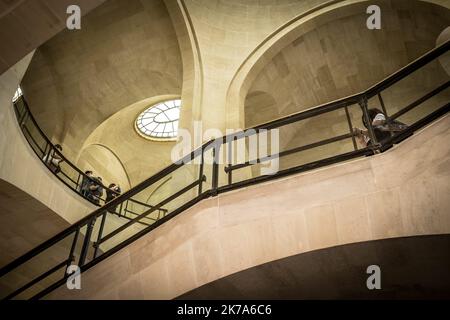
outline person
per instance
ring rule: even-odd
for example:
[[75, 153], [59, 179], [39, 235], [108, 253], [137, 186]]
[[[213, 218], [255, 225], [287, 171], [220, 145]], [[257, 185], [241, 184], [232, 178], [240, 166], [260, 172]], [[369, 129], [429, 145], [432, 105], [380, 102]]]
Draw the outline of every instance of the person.
[[[61, 171], [60, 164], [63, 160], [61, 155], [60, 154], [62, 151], [62, 146], [58, 144], [54, 146], [55, 150], [50, 150], [50, 152], [44, 156], [43, 160], [49, 168], [53, 173], [57, 174]], [[56, 152], [58, 151], [59, 153]]]
[[112, 200], [121, 194], [121, 190], [120, 186], [114, 183], [111, 183], [106, 191], [106, 202], [108, 202]]
[[91, 182], [89, 185], [88, 190], [89, 188], [88, 199], [89, 199], [96, 204], [100, 205], [100, 200], [103, 195], [102, 178], [100, 177], [96, 177], [98, 178], [92, 178]]
[[[374, 134], [376, 139], [379, 143], [391, 137], [390, 131], [394, 131], [387, 125], [386, 116], [382, 111], [377, 108], [373, 108], [368, 110], [368, 115], [372, 125]], [[354, 132], [356, 135], [361, 145], [365, 147], [370, 146], [371, 142], [368, 126], [365, 116], [363, 114], [362, 119], [363, 124], [367, 130], [365, 130], [358, 128], [354, 128]]]
[[[106, 191], [106, 203], [110, 202], [121, 194], [121, 190], [120, 186], [114, 183], [111, 183]], [[116, 210], [117, 206], [107, 210], [111, 213], [116, 213]]]
[[87, 170], [86, 172], [85, 170], [85, 175], [83, 176], [81, 185], [80, 189], [80, 193], [85, 197], [88, 197], [89, 191], [89, 185], [90, 185], [92, 180], [90, 179], [93, 177], [93, 173], [91, 170]]

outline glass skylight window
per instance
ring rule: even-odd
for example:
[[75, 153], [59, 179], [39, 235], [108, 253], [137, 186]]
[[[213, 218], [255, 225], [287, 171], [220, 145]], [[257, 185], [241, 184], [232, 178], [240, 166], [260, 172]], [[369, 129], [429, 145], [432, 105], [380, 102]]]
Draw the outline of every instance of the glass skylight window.
[[15, 93], [13, 98], [12, 101], [14, 103], [23, 95], [22, 91], [20, 87], [21, 86], [19, 86]]
[[181, 102], [181, 100], [177, 99], [178, 100], [173, 100], [162, 102], [151, 107], [142, 112], [138, 117], [135, 124], [137, 130], [139, 134], [146, 138], [157, 140], [169, 141], [177, 139]]

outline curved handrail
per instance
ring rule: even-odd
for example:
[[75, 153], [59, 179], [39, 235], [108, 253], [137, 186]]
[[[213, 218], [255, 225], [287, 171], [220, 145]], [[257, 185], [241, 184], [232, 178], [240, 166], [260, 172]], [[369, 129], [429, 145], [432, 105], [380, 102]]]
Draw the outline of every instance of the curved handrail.
[[[30, 110], [24, 95], [20, 95], [13, 103], [17, 119], [26, 139], [35, 153], [44, 165], [62, 182], [73, 191], [86, 200], [95, 205], [100, 207], [108, 202], [108, 191], [118, 196], [120, 193], [110, 189], [98, 181], [88, 176], [83, 172], [69, 160], [65, 157], [63, 153], [59, 151], [43, 131], [38, 124]], [[65, 163], [72, 169], [77, 178], [74, 180], [61, 166], [56, 173], [52, 168], [47, 159], [51, 159], [56, 153], [61, 160], [61, 163]], [[85, 181], [91, 181], [100, 186], [106, 193], [99, 197], [93, 194], [87, 195], [83, 194], [82, 187]], [[26, 124], [27, 119], [30, 119], [34, 127], [38, 132], [39, 136], [45, 143], [45, 147], [41, 148], [33, 135], [30, 132]], [[134, 200], [133, 202], [152, 208], [153, 206]], [[161, 208], [160, 211], [165, 214], [168, 210]], [[132, 210], [127, 212], [133, 215]], [[131, 219], [126, 216], [121, 216], [127, 219]], [[62, 178], [61, 175], [65, 177], [66, 179]], [[38, 151], [42, 153], [40, 155]]]
[[[420, 104], [450, 87], [450, 80], [446, 82], [396, 113], [389, 116], [381, 95], [382, 91], [392, 86], [450, 50], [450, 41], [447, 41], [406, 66], [372, 87], [361, 93], [332, 102], [254, 127], [249, 130], [231, 134], [208, 142], [183, 157], [179, 162], [172, 164], [130, 190], [126, 192], [58, 234], [7, 265], [0, 270], [0, 277], [4, 276], [16, 268], [72, 234], [74, 234], [74, 239], [69, 256], [64, 262], [69, 266], [74, 260], [74, 249], [77, 245], [77, 239], [81, 229], [86, 228], [85, 237], [79, 257], [78, 265], [82, 273], [127, 245], [176, 216], [184, 210], [204, 199], [225, 192], [253, 184], [275, 179], [288, 175], [317, 168], [355, 158], [370, 155], [384, 151], [411, 135], [417, 130], [450, 111], [450, 102], [413, 123], [407, 129], [397, 133], [391, 133], [391, 137], [382, 141], [377, 141], [368, 113], [368, 100], [377, 96], [388, 121], [395, 119], [404, 111], [408, 112]], [[231, 164], [223, 169], [228, 178], [228, 184], [219, 185], [219, 165], [218, 161], [213, 161], [212, 166], [211, 188], [203, 191], [202, 187], [206, 179], [204, 172], [205, 154], [211, 151], [215, 160], [217, 159], [220, 149], [223, 145], [232, 143], [236, 140], [256, 134], [260, 130], [274, 129], [320, 115], [343, 108], [346, 112], [349, 129], [349, 133], [282, 152], [276, 155], [280, 157], [347, 139], [352, 139], [355, 150], [315, 161], [302, 165], [282, 170], [272, 175], [264, 175], [233, 183], [232, 178], [233, 171], [239, 169], [242, 164], [235, 166]], [[109, 212], [126, 203], [139, 193], [178, 169], [193, 162], [197, 157], [201, 158], [198, 168], [198, 178], [188, 185], [128, 222], [103, 237], [102, 233], [105, 219]], [[158, 217], [153, 224], [135, 233], [128, 238], [97, 256], [99, 246], [134, 224], [147, 217], [162, 207], [198, 187], [198, 195], [180, 205], [163, 217]], [[364, 118], [368, 124], [368, 128], [371, 144], [364, 148], [358, 150], [348, 108], [355, 104], [359, 105]], [[64, 277], [37, 294], [34, 298], [40, 298], [64, 283], [68, 276], [66, 273]], [[90, 243], [94, 225], [101, 216], [100, 230], [94, 243]], [[29, 288], [29, 283], [10, 294], [7, 298], [12, 298]], [[85, 260], [91, 245], [94, 250], [92, 261]], [[36, 281], [47, 275], [52, 269], [30, 282]], [[265, 158], [258, 158], [258, 163], [264, 162]], [[252, 164], [244, 163], [245, 167]]]
[[[22, 130], [28, 133], [29, 137], [34, 143], [39, 151], [43, 153], [42, 155], [38, 154], [36, 148], [31, 147], [38, 157], [39, 157], [46, 167], [50, 169], [54, 175], [71, 189], [81, 196], [80, 190], [83, 180], [85, 179], [93, 181], [94, 180], [83, 172], [69, 160], [55, 146], [42, 130], [38, 124], [30, 110], [24, 95], [22, 95], [13, 103], [16, 113], [17, 119]], [[78, 176], [76, 181], [62, 170], [60, 172], [56, 173], [52, 171], [49, 164], [43, 159], [47, 156], [49, 158], [53, 156], [56, 153], [61, 160], [61, 163], [67, 164]], [[27, 127], [25, 126], [28, 119], [30, 119], [35, 129], [37, 129], [40, 137], [45, 143], [45, 147], [41, 148], [29, 131]], [[83, 196], [87, 200], [99, 207], [101, 202], [106, 203], [106, 196], [98, 197], [98, 202]], [[65, 180], [60, 177], [58, 173], [61, 173], [75, 184], [75, 188]], [[94, 182], [105, 190], [110, 189], [98, 181]], [[113, 190], [109, 190], [118, 195], [120, 194]], [[19, 110], [22, 105], [23, 111]], [[25, 136], [27, 140], [31, 144], [26, 135]]]
[[304, 110], [290, 114], [286, 116], [257, 125], [244, 130], [255, 129], [270, 129], [294, 122], [328, 111], [333, 111], [353, 101], [359, 102], [362, 97], [372, 98], [379, 92], [391, 86], [425, 65], [447, 52], [450, 48], [450, 40], [429, 51], [389, 76], [375, 84], [371, 87], [361, 92], [342, 98], [329, 102]]

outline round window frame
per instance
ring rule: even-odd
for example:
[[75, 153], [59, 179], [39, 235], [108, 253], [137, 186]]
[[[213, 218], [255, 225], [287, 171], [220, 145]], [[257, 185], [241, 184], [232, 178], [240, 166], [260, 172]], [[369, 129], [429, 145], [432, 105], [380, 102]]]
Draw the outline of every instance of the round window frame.
[[[147, 107], [140, 112], [139, 113], [135, 118], [134, 123], [134, 127], [137, 134], [141, 137], [147, 140], [158, 142], [172, 142], [177, 141], [178, 137], [178, 129], [177, 131], [177, 135], [174, 137], [156, 137], [150, 136], [141, 131], [138, 126], [138, 121], [142, 114], [149, 110], [156, 107], [161, 104], [178, 100], [180, 101], [180, 110], [182, 106], [181, 99], [181, 97], [176, 97], [174, 98], [161, 100], [161, 101], [154, 103], [149, 107]], [[181, 120], [180, 119], [179, 117], [177, 121]]]

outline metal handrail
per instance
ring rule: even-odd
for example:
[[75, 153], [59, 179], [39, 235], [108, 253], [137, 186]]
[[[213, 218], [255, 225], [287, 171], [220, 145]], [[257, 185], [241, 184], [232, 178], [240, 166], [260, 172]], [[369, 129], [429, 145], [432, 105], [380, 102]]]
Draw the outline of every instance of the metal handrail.
[[[361, 149], [356, 148], [352, 126], [347, 107], [355, 104], [359, 104], [366, 119], [368, 111], [367, 102], [370, 97], [378, 96], [380, 103], [384, 106], [380, 93], [450, 50], [450, 41], [447, 41], [367, 90], [357, 94], [310, 109], [253, 127], [254, 131], [273, 129], [340, 109], [345, 109], [349, 126], [350, 133], [304, 146], [281, 152], [280, 157], [344, 139], [352, 139], [356, 150], [288, 169], [282, 170], [272, 176], [261, 176], [234, 183], [229, 179], [228, 185], [219, 186], [219, 167], [217, 161], [213, 161], [212, 176], [212, 188], [202, 191], [204, 157], [205, 152], [212, 149], [214, 158], [218, 156], [220, 147], [227, 143], [249, 136], [247, 130], [225, 136], [208, 142], [182, 158], [179, 162], [172, 164], [138, 185], [119, 196], [81, 220], [7, 265], [0, 270], [0, 278], [74, 232], [76, 235], [83, 226], [92, 227], [98, 217], [105, 217], [108, 211], [127, 201], [132, 197], [189, 162], [196, 157], [201, 157], [199, 178], [189, 185], [138, 216], [132, 219], [124, 226], [103, 237], [99, 236], [94, 245], [97, 249], [99, 245], [164, 205], [186, 192], [198, 186], [199, 190], [198, 196], [183, 204], [178, 208], [146, 228], [138, 232], [101, 255], [86, 263], [80, 265], [82, 273], [137, 239], [171, 219], [186, 209], [202, 200], [220, 193], [267, 181], [359, 157], [369, 155], [386, 150], [394, 144], [398, 143], [422, 127], [450, 111], [450, 102], [413, 124], [405, 130], [384, 141], [377, 142], [373, 134], [373, 129], [370, 121], [367, 122], [372, 144], [365, 148]], [[450, 80], [446, 83], [390, 117], [386, 114], [389, 119], [396, 117], [405, 109], [411, 110], [427, 99], [444, 90], [450, 86]], [[68, 275], [34, 296], [38, 299], [63, 284]], [[241, 168], [242, 164], [235, 166], [225, 166], [224, 171], [230, 177], [233, 171]], [[85, 236], [85, 244], [89, 242], [89, 237]], [[87, 246], [83, 246], [84, 253]]]
[[[79, 176], [79, 180], [80, 180], [80, 177], [91, 180], [94, 180], [88, 176], [83, 172], [69, 160], [64, 156], [64, 154], [57, 150], [55, 146], [42, 130], [38, 124], [30, 110], [29, 106], [23, 94], [13, 104], [16, 110], [16, 114], [18, 117], [21, 116], [31, 120], [34, 126], [38, 131], [40, 136], [44, 141], [46, 145], [45, 150], [42, 149], [28, 129], [24, 124], [25, 123], [24, 119], [18, 119], [21, 129], [26, 131], [34, 143], [43, 154], [44, 156], [47, 155], [56, 154], [62, 159], [61, 163], [65, 163], [71, 167]], [[70, 176], [65, 176], [75, 184], [76, 184], [76, 188], [72, 188], [69, 184], [69, 188], [76, 192], [76, 193], [80, 195], [79, 190], [77, 190], [81, 185], [80, 181], [76, 181], [74, 181]], [[24, 108], [22, 115], [18, 109], [18, 105], [21, 101]], [[97, 181], [95, 182], [105, 190], [108, 190], [109, 188]], [[98, 206], [100, 205], [86, 198], [85, 199]], [[46, 166], [48, 167], [38, 153], [37, 155]], [[99, 198], [105, 202], [106, 204], [106, 198]], [[114, 193], [118, 195], [118, 193], [113, 190], [110, 190]], [[67, 185], [63, 179], [59, 179], [64, 183]], [[53, 174], [59, 178], [57, 174]]]
[[[13, 103], [20, 126], [28, 142], [31, 144], [27, 137], [28, 136], [44, 157], [55, 153], [62, 159], [61, 163], [65, 163], [71, 167], [78, 175], [77, 181], [70, 177], [62, 168], [60, 172], [56, 173], [50, 170], [56, 177], [77, 194], [93, 204], [100, 207], [100, 200], [107, 204], [107, 195], [99, 197], [92, 195], [94, 199], [98, 199], [99, 203], [96, 202], [80, 193], [82, 184], [85, 179], [92, 181], [95, 181], [83, 172], [69, 160], [60, 152], [46, 135], [37, 123], [29, 108], [28, 104], [23, 94], [15, 101]], [[44, 141], [46, 145], [45, 149], [43, 150], [25, 124], [25, 119], [29, 119], [32, 121], [33, 125], [38, 131], [39, 135]], [[121, 194], [110, 189], [98, 181], [94, 182], [107, 192], [111, 192], [117, 196]], [[75, 185], [75, 188], [66, 182], [66, 180], [61, 178], [58, 173], [63, 175]], [[40, 156], [32, 146], [33, 150], [48, 169], [49, 167], [43, 159], [41, 155]], [[133, 199], [132, 202], [139, 203], [140, 205], [152, 207], [152, 205], [143, 203]], [[20, 102], [24, 108], [23, 112], [20, 112], [19, 107]], [[167, 212], [167, 209], [161, 208], [161, 212]]]

